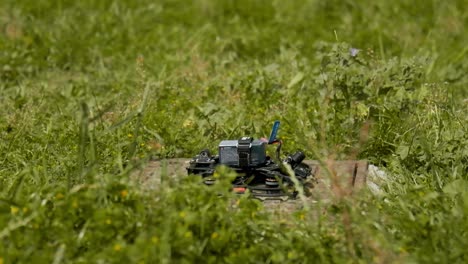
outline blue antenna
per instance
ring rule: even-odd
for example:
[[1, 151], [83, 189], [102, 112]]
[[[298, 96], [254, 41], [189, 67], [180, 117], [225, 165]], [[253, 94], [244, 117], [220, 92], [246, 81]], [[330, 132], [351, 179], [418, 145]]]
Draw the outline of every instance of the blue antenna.
[[275, 121], [273, 125], [271, 133], [269, 139], [268, 144], [272, 144], [276, 139], [277, 134], [279, 129], [280, 121]]

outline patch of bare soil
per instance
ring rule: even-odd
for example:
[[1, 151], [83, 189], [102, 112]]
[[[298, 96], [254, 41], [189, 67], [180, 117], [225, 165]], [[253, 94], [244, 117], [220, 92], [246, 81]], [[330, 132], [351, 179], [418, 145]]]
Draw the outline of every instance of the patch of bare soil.
[[[354, 194], [352, 193], [365, 186], [368, 172], [368, 165], [367, 161], [337, 161], [331, 160], [323, 162], [309, 160], [304, 162], [310, 166], [317, 181], [312, 188], [308, 190], [308, 194], [304, 200], [297, 199], [293, 200], [264, 200], [263, 202], [267, 210], [278, 213], [295, 211], [306, 206], [311, 206], [316, 203], [327, 204], [335, 199]], [[136, 181], [144, 188], [151, 189], [157, 189], [164, 180], [164, 175], [169, 175], [166, 177], [179, 177], [187, 175], [186, 167], [188, 167], [190, 159], [179, 158], [175, 159], [157, 160], [149, 162], [145, 167], [135, 172], [131, 177]]]

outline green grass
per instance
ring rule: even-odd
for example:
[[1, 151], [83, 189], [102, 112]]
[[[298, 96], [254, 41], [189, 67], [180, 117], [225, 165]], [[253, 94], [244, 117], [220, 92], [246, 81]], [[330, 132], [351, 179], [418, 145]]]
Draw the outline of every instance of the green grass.
[[[465, 0], [441, 1], [211, 1], [207, 0], [187, 1], [21, 1], [5, 0], [0, 3], [0, 209], [0, 263], [87, 262], [271, 262], [275, 263], [296, 262], [465, 262], [467, 257], [468, 169], [468, 74], [468, 36], [464, 31], [468, 24]], [[213, 189], [206, 189], [194, 180], [181, 183], [168, 181], [162, 191], [145, 191], [128, 178], [131, 172], [154, 158], [190, 157], [205, 147], [215, 150], [219, 140], [249, 135], [256, 137], [267, 136], [273, 120], [282, 120], [280, 135], [285, 143], [285, 151], [305, 150], [310, 159], [366, 159], [386, 169], [391, 177], [383, 186], [385, 193], [377, 197], [366, 191], [352, 197], [339, 197], [330, 205], [316, 205], [289, 215], [273, 216], [263, 211], [257, 201], [240, 198], [238, 208], [234, 209], [227, 179]], [[351, 47], [361, 50], [356, 58], [350, 55]]]

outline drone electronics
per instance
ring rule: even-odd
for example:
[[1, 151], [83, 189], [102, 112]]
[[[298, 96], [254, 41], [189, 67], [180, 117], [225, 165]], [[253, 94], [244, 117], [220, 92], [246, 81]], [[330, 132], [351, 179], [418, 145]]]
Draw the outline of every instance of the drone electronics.
[[[189, 175], [201, 175], [205, 184], [209, 185], [214, 184], [215, 180], [213, 176], [217, 166], [222, 165], [230, 167], [237, 173], [237, 177], [233, 181], [233, 190], [237, 193], [243, 193], [248, 189], [253, 196], [262, 199], [282, 199], [286, 197], [295, 198], [297, 194], [297, 190], [293, 182], [292, 175], [289, 174], [284, 163], [288, 164], [291, 168], [300, 185], [304, 186], [312, 180], [313, 176], [311, 172], [311, 168], [303, 162], [305, 156], [303, 152], [299, 151], [287, 156], [281, 160], [280, 156], [282, 141], [277, 138], [280, 122], [275, 120], [269, 139], [254, 139], [251, 137], [243, 137], [237, 140], [222, 140], [219, 144], [219, 155], [211, 155], [208, 150], [203, 150], [190, 161], [187, 171]], [[277, 145], [276, 150], [276, 159], [274, 160], [266, 155], [266, 147], [273, 144]]]

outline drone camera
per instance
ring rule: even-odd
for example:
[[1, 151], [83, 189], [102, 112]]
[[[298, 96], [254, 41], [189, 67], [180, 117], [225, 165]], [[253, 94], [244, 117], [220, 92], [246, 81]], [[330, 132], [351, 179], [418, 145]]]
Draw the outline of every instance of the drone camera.
[[220, 142], [219, 147], [219, 157], [220, 163], [227, 166], [246, 167], [253, 167], [265, 164], [267, 158], [266, 153], [266, 142], [259, 140], [254, 140], [250, 137], [243, 137], [238, 140], [224, 140]]

